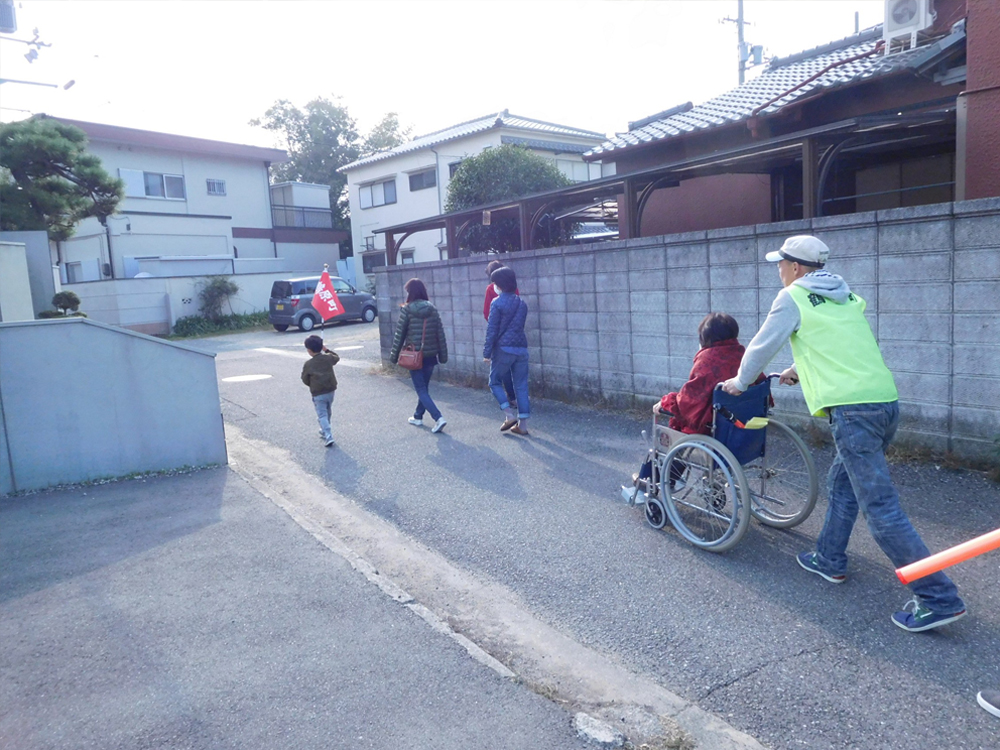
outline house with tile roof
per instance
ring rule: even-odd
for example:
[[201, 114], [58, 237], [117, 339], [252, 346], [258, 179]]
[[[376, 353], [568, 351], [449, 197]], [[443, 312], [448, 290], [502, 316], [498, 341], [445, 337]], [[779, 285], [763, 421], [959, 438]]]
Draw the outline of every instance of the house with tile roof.
[[[642, 185], [641, 235], [727, 227], [949, 201], [963, 197], [956, 175], [966, 168], [958, 149], [961, 97], [967, 86], [966, 0], [937, 0], [935, 21], [915, 35], [916, 45], [887, 48], [884, 24], [810, 50], [772, 60], [762, 74], [732, 90], [694, 106], [689, 103], [637, 122], [583, 157], [614, 163], [619, 176], [675, 167], [660, 185]], [[729, 161], [713, 158], [726, 152], [734, 156]], [[983, 7], [985, 17], [998, 9]], [[685, 168], [700, 160], [699, 168]]]
[[[507, 144], [521, 145], [551, 160], [570, 179], [577, 183], [602, 178], [602, 168], [599, 160], [583, 161], [583, 155], [606, 140], [603, 134], [511, 114], [505, 110], [414, 138], [395, 148], [374, 154], [339, 168], [347, 175], [354, 249], [362, 258], [363, 272], [368, 275], [377, 267], [386, 263], [384, 236], [376, 233], [379, 228], [440, 215], [446, 200], [448, 183], [462, 161], [489, 148]], [[402, 263], [447, 259], [449, 250], [444, 231], [413, 235], [399, 247], [398, 260]]]
[[390, 257], [400, 238], [439, 230], [452, 235], [448, 245], [461, 249], [462, 230], [485, 209], [495, 218], [519, 217], [523, 249], [537, 247], [539, 216], [554, 214], [578, 221], [580, 212], [596, 208], [621, 239], [740, 226], [1000, 195], [1000, 46], [994, 42], [1000, 31], [1000, 5], [993, 0], [914, 0], [934, 12], [923, 15], [928, 21], [902, 44], [884, 24], [834, 42], [771, 61], [761, 75], [728, 92], [696, 105], [685, 103], [643, 119], [584, 154], [584, 161], [602, 161], [603, 179], [504, 203], [376, 229], [387, 237]]

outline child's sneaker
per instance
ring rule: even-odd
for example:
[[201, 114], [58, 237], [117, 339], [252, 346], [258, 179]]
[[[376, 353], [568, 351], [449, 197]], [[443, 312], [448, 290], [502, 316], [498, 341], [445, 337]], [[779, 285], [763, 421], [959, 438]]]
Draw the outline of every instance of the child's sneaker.
[[325, 447], [331, 447], [335, 445], [335, 440], [331, 437], [325, 441]]
[[423, 422], [422, 419], [418, 419], [415, 417], [408, 418], [408, 423], [415, 426], [423, 426]]
[[[951, 614], [936, 614], [921, 604], [918, 598], [913, 598], [905, 605], [903, 610], [892, 615], [892, 621], [899, 627], [909, 632], [921, 632], [942, 626], [957, 620], [966, 615], [966, 610]], [[912, 612], [909, 610], [912, 605]]]
[[442, 416], [436, 421], [434, 426], [431, 431], [434, 433], [439, 433], [444, 427], [447, 423], [446, 419]]
[[846, 582], [846, 575], [842, 574], [829, 574], [824, 572], [819, 568], [818, 561], [818, 556], [816, 552], [805, 552], [797, 555], [796, 559], [801, 568], [816, 574], [828, 581], [839, 584]]

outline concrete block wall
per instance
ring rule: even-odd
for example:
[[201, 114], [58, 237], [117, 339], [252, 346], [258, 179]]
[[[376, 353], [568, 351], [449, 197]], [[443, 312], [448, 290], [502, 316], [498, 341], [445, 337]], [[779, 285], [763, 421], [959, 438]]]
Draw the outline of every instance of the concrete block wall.
[[[815, 233], [832, 248], [828, 270], [841, 274], [868, 303], [866, 314], [901, 393], [901, 434], [914, 442], [967, 455], [989, 454], [1000, 431], [1000, 199], [993, 198], [846, 215], [513, 253], [502, 258], [517, 273], [520, 292], [530, 307], [527, 327], [532, 393], [587, 403], [645, 406], [686, 382], [698, 346], [697, 325], [709, 311], [727, 311], [741, 323], [740, 341], [747, 344], [765, 318], [780, 287], [775, 266], [763, 258], [792, 234]], [[382, 357], [387, 361], [406, 279], [421, 277], [442, 316], [452, 356], [440, 376], [484, 382], [489, 371], [481, 356], [486, 324], [482, 316], [486, 258], [478, 257], [378, 269], [376, 281], [380, 322]], [[777, 410], [790, 421], [803, 424], [810, 420], [799, 388], [775, 388]], [[792, 363], [790, 347], [786, 345], [767, 370], [776, 372]]]

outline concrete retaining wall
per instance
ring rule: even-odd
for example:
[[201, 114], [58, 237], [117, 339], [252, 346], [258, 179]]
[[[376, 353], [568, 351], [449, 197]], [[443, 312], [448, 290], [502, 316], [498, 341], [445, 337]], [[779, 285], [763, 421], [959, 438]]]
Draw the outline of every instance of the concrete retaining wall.
[[[528, 331], [532, 393], [581, 401], [644, 406], [685, 382], [698, 346], [696, 325], [711, 310], [731, 313], [741, 324], [741, 342], [747, 343], [763, 321], [780, 286], [775, 266], [763, 258], [792, 234], [815, 233], [832, 248], [829, 270], [841, 274], [868, 303], [868, 317], [901, 394], [901, 435], [915, 442], [968, 455], [989, 453], [1000, 430], [1000, 199], [993, 198], [804, 220], [531, 251], [502, 257], [517, 272], [520, 291], [529, 306]], [[376, 281], [380, 321], [382, 360], [387, 360], [405, 281], [415, 275], [426, 282], [432, 302], [440, 309], [452, 354], [441, 376], [485, 380], [489, 367], [481, 359], [486, 324], [482, 316], [486, 258], [478, 257], [377, 269]], [[792, 421], [809, 421], [799, 388], [777, 388], [777, 409]], [[791, 363], [791, 349], [787, 345], [768, 369], [774, 371]]]
[[0, 494], [136, 473], [227, 462], [214, 355], [80, 318], [73, 319], [0, 324]]
[[10, 321], [33, 320], [35, 316], [29, 277], [29, 272], [24, 244], [0, 241], [0, 321]]
[[24, 244], [33, 312], [32, 318], [36, 317], [41, 311], [53, 309], [51, 301], [58, 288], [49, 249], [48, 233], [44, 231], [0, 231], [0, 242]]

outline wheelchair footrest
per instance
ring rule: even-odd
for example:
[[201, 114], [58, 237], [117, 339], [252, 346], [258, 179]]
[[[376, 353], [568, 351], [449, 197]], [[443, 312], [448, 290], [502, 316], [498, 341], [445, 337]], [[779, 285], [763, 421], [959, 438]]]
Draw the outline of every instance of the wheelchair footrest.
[[648, 495], [639, 487], [626, 486], [622, 485], [620, 495], [623, 500], [631, 506], [641, 505], [645, 505]]

